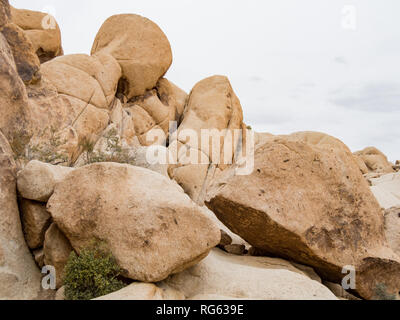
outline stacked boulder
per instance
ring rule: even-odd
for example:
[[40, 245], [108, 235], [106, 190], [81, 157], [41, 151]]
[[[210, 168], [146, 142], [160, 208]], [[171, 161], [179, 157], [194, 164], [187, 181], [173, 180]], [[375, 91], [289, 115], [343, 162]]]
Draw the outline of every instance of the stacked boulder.
[[326, 280], [338, 283], [343, 279], [343, 267], [352, 265], [357, 272], [357, 284], [355, 291], [364, 298], [372, 300], [378, 287], [383, 284], [391, 293], [398, 295], [400, 284], [400, 259], [389, 246], [385, 238], [384, 219], [379, 205], [362, 175], [353, 156], [346, 146], [334, 139], [321, 139], [321, 133], [301, 133], [288, 136], [269, 137], [255, 152], [255, 171], [249, 176], [238, 176], [226, 174], [223, 178], [215, 183], [215, 187], [209, 190], [207, 205], [223, 223], [253, 246], [260, 249], [266, 254], [270, 254], [311, 266]]
[[[381, 208], [389, 206], [378, 203], [363, 175], [373, 171], [397, 177], [386, 158], [375, 149], [354, 154], [340, 141], [323, 133], [301, 132], [286, 136], [254, 133], [244, 124], [242, 106], [228, 79], [223, 76], [212, 76], [197, 83], [189, 95], [164, 77], [172, 62], [172, 51], [167, 37], [155, 23], [139, 15], [127, 14], [112, 16], [100, 28], [90, 54], [63, 55], [59, 26], [46, 14], [11, 8], [6, 0], [0, 0], [0, 161], [0, 278], [4, 284], [0, 289], [1, 299], [40, 299], [40, 268], [53, 265], [56, 272], [57, 299], [62, 298], [65, 267], [72, 251], [78, 254], [94, 243], [106, 248], [114, 257], [128, 286], [101, 299], [109, 300], [122, 299], [203, 299], [337, 299], [335, 295], [348, 298], [349, 294], [337, 288], [342, 281], [344, 267], [353, 266], [356, 271], [356, 285], [351, 292], [364, 299], [375, 299], [377, 289], [384, 287], [388, 295], [397, 297], [400, 290], [400, 266], [397, 209], [391, 209], [383, 216]], [[246, 175], [237, 174], [249, 149], [254, 155], [254, 169]], [[147, 163], [148, 150], [163, 150], [168, 156], [165, 163]], [[383, 177], [375, 185], [390, 184], [392, 190], [397, 190], [396, 178]], [[201, 140], [204, 129], [210, 133], [205, 143]]]
[[395, 172], [394, 166], [388, 159], [381, 151], [374, 147], [369, 147], [361, 151], [356, 152], [354, 155], [361, 159], [368, 171], [362, 173], [367, 173], [386, 174]]

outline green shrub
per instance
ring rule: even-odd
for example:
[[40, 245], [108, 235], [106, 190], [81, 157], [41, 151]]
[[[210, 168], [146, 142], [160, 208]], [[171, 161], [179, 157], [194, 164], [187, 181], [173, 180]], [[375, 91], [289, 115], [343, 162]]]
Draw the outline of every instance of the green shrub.
[[75, 252], [71, 253], [67, 264], [65, 268], [65, 277], [64, 281], [65, 289], [65, 296], [67, 300], [90, 300], [122, 289], [126, 285], [121, 281], [117, 279], [121, 271], [112, 254], [98, 248], [91, 247], [83, 250], [79, 256]]
[[116, 130], [112, 129], [103, 136], [106, 140], [106, 145], [105, 152], [97, 150], [94, 150], [94, 144], [86, 139], [80, 143], [81, 150], [83, 150], [83, 154], [85, 158], [85, 164], [90, 164], [102, 162], [110, 162], [131, 164], [134, 165], [135, 163], [135, 157], [129, 154], [129, 150], [122, 147], [121, 141]]
[[388, 293], [388, 291], [386, 285], [382, 283], [380, 283], [376, 286], [375, 291], [375, 295], [374, 299], [377, 300], [396, 300], [396, 295]]

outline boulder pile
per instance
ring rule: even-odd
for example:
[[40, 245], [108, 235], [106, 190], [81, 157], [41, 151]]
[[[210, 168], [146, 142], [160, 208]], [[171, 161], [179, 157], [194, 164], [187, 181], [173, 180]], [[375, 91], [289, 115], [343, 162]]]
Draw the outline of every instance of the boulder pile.
[[[95, 38], [90, 55], [84, 54], [64, 55], [58, 23], [48, 14], [11, 8], [7, 0], [0, 0], [0, 167], [0, 299], [65, 299], [68, 294], [68, 265], [72, 257], [82, 256], [87, 248], [96, 246], [109, 253], [120, 270], [119, 279], [125, 288], [97, 298], [101, 300], [176, 300], [265, 299], [316, 300], [400, 298], [400, 227], [399, 223], [400, 191], [398, 164], [394, 165], [377, 148], [369, 148], [353, 154], [342, 141], [322, 133], [300, 132], [284, 136], [253, 132], [245, 123], [242, 106], [228, 78], [219, 74], [197, 82], [189, 95], [165, 77], [173, 59], [170, 43], [161, 29], [149, 19], [133, 14], [114, 15], [105, 21]], [[54, 271], [54, 286], [46, 287], [42, 281], [50, 269]]]

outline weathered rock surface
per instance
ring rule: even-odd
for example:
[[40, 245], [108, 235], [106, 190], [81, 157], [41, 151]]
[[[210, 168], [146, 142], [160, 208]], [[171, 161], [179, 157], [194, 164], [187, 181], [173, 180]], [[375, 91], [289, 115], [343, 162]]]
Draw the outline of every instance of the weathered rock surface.
[[268, 253], [311, 266], [325, 279], [339, 284], [343, 278], [342, 268], [350, 264], [358, 271], [357, 290], [360, 295], [368, 299], [372, 298], [376, 286], [381, 283], [385, 284], [390, 292], [398, 292], [400, 287], [400, 266], [399, 259], [389, 247], [385, 239], [383, 215], [377, 202], [371, 193], [367, 183], [361, 174], [352, 154], [344, 147], [334, 147], [311, 143], [292, 135], [277, 137], [258, 147], [255, 156], [255, 171], [249, 176], [232, 176], [216, 182], [214, 190], [210, 192], [208, 206], [225, 225], [252, 245]]
[[122, 301], [127, 300], [186, 300], [183, 294], [176, 290], [167, 288], [168, 289], [163, 289], [158, 287], [154, 284], [146, 283], [134, 283], [120, 290], [105, 296], [100, 297], [92, 300], [118, 300]]
[[303, 273], [284, 260], [272, 258], [244, 257], [230, 255], [218, 249], [213, 249], [209, 256], [197, 265], [181, 273], [171, 276], [161, 284], [163, 288], [171, 288], [183, 292], [188, 299], [194, 298], [198, 299], [200, 295], [222, 296], [231, 298], [264, 300], [336, 300], [336, 297], [325, 287], [319, 283], [310, 279]]
[[101, 54], [90, 56], [83, 54], [73, 54], [56, 58], [44, 64], [41, 69], [43, 74], [57, 89], [58, 93], [73, 97], [83, 101], [85, 103], [101, 109], [108, 109], [114, 99], [119, 79], [121, 75], [121, 70], [116, 60], [108, 54]]
[[[141, 145], [148, 146], [155, 144], [151, 136], [151, 131], [158, 130], [162, 130], [166, 136], [168, 135], [170, 122], [176, 120], [177, 116], [176, 106], [173, 104], [168, 104], [168, 101], [165, 102], [161, 101], [156, 90], [152, 90], [147, 92], [144, 96], [140, 96], [133, 99], [126, 106], [125, 110], [132, 114], [134, 125], [136, 135], [140, 141]], [[165, 138], [157, 144], [164, 143]]]
[[26, 241], [30, 249], [37, 249], [43, 246], [46, 231], [51, 223], [51, 218], [50, 214], [46, 211], [46, 205], [41, 203], [35, 202], [30, 200], [22, 199], [20, 202], [20, 206], [21, 217], [23, 229], [25, 236]]
[[44, 265], [44, 253], [43, 248], [35, 250], [32, 252], [36, 263], [39, 268], [42, 269]]
[[189, 97], [187, 93], [177, 86], [170, 81], [165, 78], [163, 78], [158, 81], [156, 88], [161, 101], [165, 104], [174, 106], [174, 108], [176, 111], [176, 121], [180, 122], [180, 118], [182, 117], [188, 98]]
[[60, 182], [70, 173], [75, 169], [60, 166], [56, 166], [38, 161], [34, 160], [28, 163], [25, 168], [18, 173], [17, 184], [19, 192], [23, 198], [41, 202], [47, 202], [47, 201], [53, 193], [56, 184]]
[[0, 108], [0, 129], [2, 132], [12, 145], [30, 135], [30, 128], [29, 123], [30, 115], [28, 105], [28, 100], [26, 90], [23, 82], [19, 76], [17, 70], [12, 52], [6, 40], [0, 31], [0, 33]]
[[48, 210], [57, 224], [70, 241], [75, 250], [79, 251], [96, 240], [104, 242], [124, 271], [124, 276], [144, 282], [154, 282], [163, 280], [171, 274], [179, 272], [195, 264], [207, 256], [209, 250], [220, 242], [220, 231], [210, 219], [206, 217], [177, 184], [163, 176], [146, 169], [113, 163], [99, 163], [77, 169], [56, 186], [55, 192], [48, 202]]
[[370, 179], [370, 181], [372, 186], [371, 189], [382, 208], [387, 209], [400, 206], [400, 173], [392, 173], [394, 174], [389, 174], [378, 177], [380, 178]]
[[39, 293], [41, 278], [39, 271], [28, 249], [23, 235], [18, 208], [16, 190], [16, 169], [10, 146], [2, 133], [0, 131], [0, 284], [0, 300], [9, 299], [23, 300], [35, 299]]
[[394, 172], [393, 165], [393, 164], [388, 161], [388, 159], [381, 151], [374, 147], [369, 147], [361, 151], [355, 153], [355, 156], [356, 155], [362, 159], [370, 172], [383, 173], [390, 173]]
[[10, 7], [9, 4], [8, 0], [0, 0], [0, 28], [2, 27], [10, 21], [11, 17]]
[[396, 254], [400, 256], [400, 207], [392, 207], [394, 208], [387, 209], [385, 212], [385, 227], [386, 237], [391, 247], [395, 252]]
[[43, 63], [63, 54], [63, 51], [61, 41], [61, 35], [59, 27], [55, 19], [50, 14], [22, 9], [18, 9], [11, 7], [11, 21], [21, 28], [32, 43], [34, 51], [37, 55], [41, 63]]
[[62, 287], [64, 279], [65, 274], [64, 270], [67, 263], [70, 255], [73, 249], [69, 241], [59, 229], [54, 222], [47, 231], [45, 236], [44, 249], [43, 247], [44, 257], [44, 261], [45, 265], [52, 266], [56, 269], [56, 287], [58, 288]]
[[[187, 106], [183, 115], [182, 122], [177, 131], [171, 139], [169, 148], [171, 153], [176, 156], [178, 165], [171, 165], [169, 172], [170, 176], [178, 182], [192, 199], [200, 204], [202, 203], [205, 190], [210, 180], [214, 178], [218, 170], [223, 170], [234, 161], [236, 151], [239, 147], [239, 141], [240, 137], [233, 134], [233, 130], [242, 130], [243, 124], [243, 115], [240, 102], [234, 92], [228, 79], [222, 76], [214, 76], [198, 82], [193, 89], [188, 99]], [[219, 143], [220, 148], [212, 142], [206, 143], [201, 138], [201, 130], [218, 130], [214, 133], [210, 131], [210, 135]], [[197, 137], [191, 136], [190, 131], [196, 133]], [[224, 153], [226, 144], [230, 147]]]
[[75, 54], [56, 58], [42, 65], [41, 69], [42, 75], [42, 81], [38, 84], [27, 86], [29, 101], [32, 116], [31, 121], [34, 131], [34, 135], [30, 143], [31, 148], [46, 146], [53, 140], [53, 146], [46, 147], [53, 153], [59, 153], [67, 160], [55, 162], [60, 163], [73, 164], [83, 151], [85, 144], [95, 144], [110, 122], [109, 112], [114, 103], [118, 82], [121, 75], [120, 67], [114, 58], [106, 54], [100, 54], [92, 56], [81, 54]]
[[160, 28], [150, 20], [138, 15], [130, 14], [114, 15], [107, 19], [100, 29], [95, 39], [92, 49], [92, 55], [101, 52], [109, 54], [115, 58], [121, 66], [124, 80], [121, 83], [120, 89], [129, 99], [137, 96], [144, 95], [146, 91], [154, 88], [159, 80], [166, 72], [169, 68], [172, 62], [172, 53], [169, 41]]
[[10, 22], [2, 27], [0, 30], [3, 35], [7, 41], [11, 49], [14, 58], [18, 73], [22, 80], [27, 84], [36, 82], [40, 80], [41, 76], [39, 69], [40, 69], [40, 62], [38, 57], [35, 52], [34, 48], [31, 42], [23, 30], [15, 24]]

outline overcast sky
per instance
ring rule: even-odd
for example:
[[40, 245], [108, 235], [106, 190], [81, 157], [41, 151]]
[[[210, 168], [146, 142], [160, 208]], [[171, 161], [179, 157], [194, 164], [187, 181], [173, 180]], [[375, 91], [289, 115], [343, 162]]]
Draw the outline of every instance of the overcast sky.
[[400, 0], [334, 0], [167, 0], [108, 0], [9, 0], [14, 7], [51, 12], [56, 18], [61, 28], [65, 53], [89, 53], [97, 31], [106, 18], [116, 13], [138, 13], [158, 23], [170, 40], [174, 55], [174, 62], [166, 77], [189, 92], [196, 82], [215, 74], [227, 75], [242, 103], [246, 123], [258, 131], [282, 134], [308, 130], [325, 132], [342, 140], [354, 151], [373, 145], [382, 150], [393, 161], [400, 158]]

